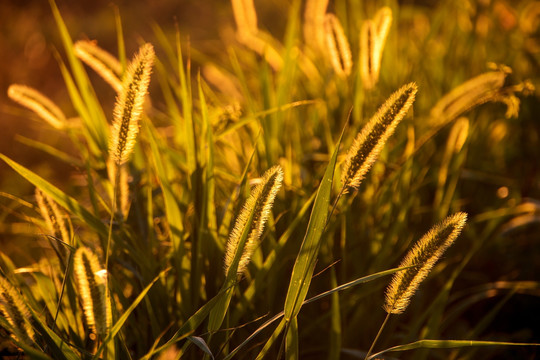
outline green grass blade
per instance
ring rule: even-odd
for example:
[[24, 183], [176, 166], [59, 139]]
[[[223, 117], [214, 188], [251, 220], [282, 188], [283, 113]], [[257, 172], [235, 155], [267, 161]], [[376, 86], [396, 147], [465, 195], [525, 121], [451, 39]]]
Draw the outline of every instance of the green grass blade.
[[461, 340], [420, 340], [411, 343], [395, 346], [372, 355], [367, 359], [374, 359], [387, 352], [404, 351], [421, 348], [439, 349], [448, 348], [461, 348], [465, 347], [488, 346], [540, 346], [540, 343], [517, 343], [509, 342], [487, 341]]
[[125, 311], [116, 322], [112, 327], [109, 333], [94, 356], [95, 359], [99, 358], [100, 354], [106, 347], [109, 342], [114, 339], [131, 314], [139, 304], [145, 297], [155, 283], [164, 275], [171, 269], [169, 268], [160, 272], [141, 292], [129, 307]]
[[206, 343], [201, 337], [193, 336], [188, 336], [187, 339], [193, 343], [198, 347], [204, 352], [211, 357], [212, 360], [214, 360], [214, 357], [210, 349]]
[[37, 149], [56, 158], [57, 159], [62, 161], [69, 165], [80, 168], [85, 165], [77, 158], [65, 152], [59, 150], [54, 147], [40, 141], [38, 141], [19, 135], [15, 135], [15, 139], [21, 143], [33, 148]]
[[54, 355], [54, 359], [59, 359], [76, 360], [81, 358], [71, 349], [69, 344], [62, 339], [47, 326], [34, 311], [32, 308], [31, 310], [34, 320], [34, 324], [47, 344], [50, 352]]
[[[256, 358], [258, 360], [263, 359], [275, 341], [281, 333], [285, 327], [286, 323], [283, 319], [278, 325], [271, 336], [266, 343], [262, 350], [261, 350]], [[275, 316], [274, 318], [266, 322], [263, 326], [268, 325], [272, 322], [277, 319]], [[245, 341], [246, 343], [251, 337], [251, 336]], [[225, 360], [230, 358], [229, 355]], [[236, 351], [232, 353], [231, 354], [236, 353]]]
[[21, 165], [2, 154], [0, 154], [0, 159], [4, 160], [5, 162], [23, 177], [53, 199], [55, 201], [73, 215], [80, 218], [85, 223], [101, 235], [107, 237], [107, 228], [104, 224], [81, 205], [73, 198], [66, 194], [56, 187], [33, 172]]
[[332, 191], [332, 185], [339, 147], [342, 138], [340, 138], [321, 181], [310, 217], [307, 230], [294, 266], [290, 281], [284, 308], [285, 318], [288, 321], [297, 315], [307, 294], [310, 284], [321, 242], [323, 233], [327, 224], [329, 212], [330, 199]]
[[298, 326], [297, 317], [293, 317], [287, 327], [285, 354], [286, 360], [296, 360], [299, 358], [298, 337]]
[[96, 135], [96, 139], [98, 147], [103, 150], [107, 149], [108, 133], [108, 125], [102, 109], [96, 97], [92, 86], [81, 62], [74, 53], [73, 42], [57, 6], [53, 0], [49, 0], [50, 5], [63, 43], [66, 54], [82, 97], [91, 115], [91, 121], [86, 124], [92, 131]]
[[166, 349], [175, 343], [191, 335], [192, 332], [207, 318], [209, 314], [212, 309], [220, 299], [224, 296], [225, 292], [220, 292], [210, 300], [204, 305], [182, 325], [178, 331], [163, 345], [155, 349], [151, 349], [146, 355], [141, 358], [141, 360], [148, 360], [154, 355]]

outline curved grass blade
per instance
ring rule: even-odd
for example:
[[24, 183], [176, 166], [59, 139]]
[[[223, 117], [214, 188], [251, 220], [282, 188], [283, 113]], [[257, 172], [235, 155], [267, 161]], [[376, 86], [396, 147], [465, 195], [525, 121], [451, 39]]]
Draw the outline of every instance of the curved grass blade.
[[[399, 271], [405, 270], [413, 266], [408, 267], [394, 268], [373, 274], [357, 279], [315, 296], [304, 301], [302, 305], [305, 305], [330, 295], [334, 293], [348, 289], [360, 284], [375, 280], [381, 277], [393, 274]], [[223, 360], [227, 360], [232, 358], [254, 338], [263, 330], [284, 316], [284, 312], [282, 311], [264, 323], [239, 345], [228, 355]], [[284, 319], [275, 331], [275, 336], [277, 337], [283, 329], [285, 323]], [[272, 341], [276, 340], [271, 338], [268, 342]]]
[[159, 273], [141, 292], [129, 307], [125, 311], [111, 328], [109, 333], [94, 356], [97, 359], [108, 343], [113, 340], [129, 317], [134, 310], [145, 297], [155, 283], [164, 275], [171, 269], [167, 268]]
[[57, 203], [74, 215], [78, 217], [90, 227], [101, 235], [107, 237], [107, 228], [104, 224], [81, 205], [73, 198], [66, 194], [55, 186], [50, 183], [33, 172], [2, 154], [0, 154], [0, 159], [4, 160], [5, 162], [23, 177], [53, 199]]
[[341, 136], [336, 145], [334, 152], [319, 186], [306, 233], [294, 266], [284, 306], [285, 318], [288, 321], [297, 315], [307, 294], [311, 280], [320, 246], [323, 233], [327, 224], [332, 186], [339, 147], [341, 140]]
[[486, 341], [462, 340], [429, 340], [421, 340], [407, 344], [400, 345], [392, 347], [372, 355], [367, 359], [374, 359], [387, 352], [399, 351], [403, 351], [421, 348], [430, 348], [434, 349], [451, 348], [457, 348], [479, 346], [540, 346], [540, 343], [518, 343], [508, 342]]

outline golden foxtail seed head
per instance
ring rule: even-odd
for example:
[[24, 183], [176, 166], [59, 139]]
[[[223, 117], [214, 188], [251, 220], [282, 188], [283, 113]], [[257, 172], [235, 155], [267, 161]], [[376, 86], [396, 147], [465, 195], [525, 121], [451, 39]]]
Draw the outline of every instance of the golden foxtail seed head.
[[114, 118], [111, 136], [109, 143], [109, 154], [116, 164], [120, 165], [127, 162], [134, 148], [139, 128], [139, 121], [142, 115], [144, 100], [146, 95], [150, 80], [151, 71], [155, 55], [152, 44], [147, 43], [141, 47], [134, 59], [128, 67], [123, 83], [123, 90], [118, 94], [114, 112]]
[[98, 46], [95, 41], [81, 40], [74, 43], [74, 51], [77, 57], [89, 66], [107, 82], [112, 86], [117, 93], [123, 90], [121, 78], [122, 76], [122, 66], [118, 60], [112, 55]]
[[74, 258], [74, 272], [78, 290], [83, 306], [84, 313], [86, 321], [91, 330], [99, 335], [106, 335], [109, 327], [111, 319], [107, 293], [106, 276], [103, 276], [103, 270], [96, 255], [88, 248], [79, 248], [76, 252]]
[[[276, 195], [280, 188], [283, 180], [283, 172], [280, 166], [275, 166], [266, 171], [259, 184], [255, 186], [237, 218], [235, 225], [229, 237], [226, 248], [225, 259], [225, 274], [229, 272], [230, 267], [238, 252], [242, 253], [237, 270], [238, 275], [243, 273], [249, 263], [251, 255], [258, 245], [260, 237], [263, 231], [265, 223], [268, 217]], [[245, 244], [240, 244], [240, 241], [245, 231], [250, 231]], [[247, 224], [252, 217], [251, 225]]]
[[[71, 244], [71, 238], [67, 229], [64, 215], [56, 203], [52, 198], [36, 188], [35, 191], [35, 197], [41, 214], [47, 225], [48, 229], [52, 235], [66, 243]], [[67, 250], [65, 247], [61, 246], [55, 242], [53, 243], [58, 252], [64, 256], [67, 256]]]
[[55, 104], [48, 98], [38, 91], [25, 85], [13, 84], [8, 89], [8, 97], [23, 106], [24, 106], [33, 111], [40, 117], [56, 129], [62, 129], [66, 127], [66, 118], [64, 114], [56, 104]]
[[7, 279], [0, 277], [0, 313], [7, 321], [11, 326], [11, 330], [15, 339], [19, 341], [22, 341], [28, 344], [33, 344], [35, 335], [32, 325], [32, 320], [30, 312], [26, 304], [26, 302], [19, 292]]
[[410, 302], [411, 297], [436, 263], [448, 247], [452, 245], [466, 223], [467, 214], [462, 211], [448, 217], [442, 222], [436, 225], [418, 241], [408, 253], [398, 267], [405, 267], [415, 265], [419, 265], [396, 273], [386, 291], [386, 297], [384, 306], [385, 312], [397, 314], [404, 312]]
[[335, 72], [342, 77], [346, 77], [351, 73], [352, 65], [352, 58], [349, 43], [339, 20], [334, 14], [326, 14], [324, 21], [324, 26], [326, 46], [330, 60]]
[[388, 98], [357, 136], [347, 154], [342, 171], [342, 185], [346, 191], [349, 188], [358, 188], [362, 180], [377, 158], [387, 140], [394, 132], [396, 127], [406, 114], [414, 101], [417, 90], [416, 83], [410, 83], [403, 86]]

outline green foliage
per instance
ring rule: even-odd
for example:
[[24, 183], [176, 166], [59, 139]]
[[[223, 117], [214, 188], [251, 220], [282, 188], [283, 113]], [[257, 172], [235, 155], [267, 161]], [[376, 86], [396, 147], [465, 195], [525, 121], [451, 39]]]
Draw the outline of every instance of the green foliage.
[[[416, 5], [400, 5], [395, 1], [336, 1], [329, 7], [321, 0], [276, 1], [288, 15], [282, 42], [273, 36], [284, 29], [264, 29], [251, 0], [231, 0], [237, 26], [236, 39], [223, 38], [229, 53], [208, 57], [189, 47], [180, 35], [154, 25], [154, 37], [141, 42], [151, 57], [139, 71], [129, 63], [143, 60], [125, 52], [124, 36], [131, 36], [116, 13], [118, 56], [105, 53], [89, 41], [75, 45], [55, 3], [50, 1], [66, 59], [57, 60], [74, 112], [70, 118], [36, 90], [15, 84], [9, 95], [66, 134], [71, 143], [64, 149], [21, 137], [21, 141], [83, 172], [83, 178], [57, 186], [16, 160], [0, 154], [0, 158], [46, 197], [48, 206], [61, 208], [53, 218], [68, 226], [59, 239], [36, 204], [0, 192], [6, 203], [2, 215], [5, 233], [24, 222], [41, 253], [31, 257], [30, 265], [19, 265], [0, 251], [0, 285], [10, 293], [0, 294], [0, 326], [18, 350], [30, 358], [76, 359], [275, 358], [361, 358], [398, 350], [415, 359], [432, 358], [444, 348], [454, 348], [451, 357], [490, 358], [485, 345], [499, 350], [537, 345], [533, 334], [493, 336], [488, 327], [512, 297], [540, 294], [540, 282], [521, 270], [526, 261], [510, 262], [514, 272], [510, 278], [491, 277], [476, 266], [481, 256], [526, 231], [538, 218], [539, 202], [522, 198], [523, 179], [515, 171], [514, 160], [527, 156], [515, 134], [531, 124], [527, 116], [539, 99], [529, 100], [538, 79], [530, 69], [539, 63], [527, 39], [535, 40], [527, 27], [527, 1], [492, 6], [485, 3], [442, 1], [429, 9]], [[437, 256], [415, 256], [396, 268], [417, 237], [452, 213], [467, 212], [470, 220], [453, 247], [434, 265]], [[108, 60], [125, 79], [107, 79], [120, 93], [121, 104], [137, 103], [137, 121], [113, 126], [113, 108], [101, 106], [87, 72], [101, 69]], [[415, 276], [420, 268], [425, 284], [408, 292], [403, 314], [387, 317], [382, 308], [389, 274]], [[464, 322], [470, 309], [496, 295], [499, 302], [474, 324]], [[360, 30], [367, 20], [371, 30], [367, 71], [360, 62]], [[129, 154], [118, 154], [107, 144], [110, 135], [129, 138]], [[506, 29], [502, 17], [519, 15], [523, 24]], [[144, 86], [134, 90], [125, 78], [141, 76], [144, 66]], [[529, 148], [540, 148], [538, 137], [530, 136]], [[451, 15], [460, 25], [445, 21]]]

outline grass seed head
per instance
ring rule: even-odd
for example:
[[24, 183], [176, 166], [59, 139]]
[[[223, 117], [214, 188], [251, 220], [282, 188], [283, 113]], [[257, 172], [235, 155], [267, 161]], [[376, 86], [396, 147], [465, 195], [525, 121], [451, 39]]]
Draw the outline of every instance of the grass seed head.
[[109, 152], [116, 164], [120, 165], [127, 162], [134, 148], [139, 128], [139, 121], [142, 115], [145, 97], [148, 89], [152, 67], [155, 55], [152, 44], [147, 43], [141, 47], [138, 53], [128, 68], [123, 83], [123, 88], [118, 95], [114, 111], [114, 118], [111, 137], [109, 143]]
[[377, 158], [387, 140], [394, 132], [396, 127], [406, 114], [414, 101], [417, 90], [417, 86], [414, 82], [403, 86], [399, 90], [392, 94], [365, 126], [357, 136], [347, 154], [342, 171], [342, 185], [347, 191], [347, 188], [358, 188], [362, 180]]
[[110, 324], [110, 312], [108, 304], [108, 297], [106, 293], [106, 276], [103, 276], [103, 270], [96, 255], [88, 248], [79, 248], [76, 252], [74, 258], [74, 269], [76, 282], [83, 306], [84, 313], [87, 324], [92, 331], [99, 335], [106, 335]]
[[[235, 225], [229, 237], [226, 248], [225, 259], [225, 275], [229, 272], [230, 267], [237, 253], [242, 252], [237, 271], [239, 275], [245, 271], [250, 260], [251, 255], [258, 245], [260, 237], [263, 231], [265, 223], [271, 210], [275, 197], [281, 186], [283, 179], [283, 172], [280, 166], [275, 166], [266, 171], [259, 184], [255, 186], [237, 218]], [[246, 230], [250, 232], [243, 249], [239, 249], [242, 235]], [[250, 228], [246, 229], [252, 213], [253, 219]]]
[[306, 3], [304, 13], [304, 22], [303, 29], [305, 41], [307, 45], [316, 51], [323, 51], [325, 47], [325, 37], [324, 24], [329, 0], [307, 0]]
[[8, 89], [8, 97], [23, 106], [31, 110], [56, 129], [64, 129], [66, 126], [66, 118], [64, 114], [56, 104], [55, 104], [48, 98], [38, 91], [25, 85], [13, 84]]
[[257, 16], [253, 1], [254, 0], [231, 0], [235, 21], [237, 25], [238, 31], [240, 33], [257, 33], [258, 29], [257, 20]]
[[[71, 239], [65, 223], [64, 214], [60, 210], [57, 204], [52, 198], [45, 194], [37, 188], [35, 190], [35, 196], [40, 212], [48, 227], [50, 232], [57, 238], [68, 244], [71, 244]], [[66, 250], [63, 246], [59, 246], [58, 248], [62, 254], [67, 255]]]
[[108, 83], [109, 83], [118, 94], [123, 90], [121, 78], [122, 76], [122, 66], [118, 60], [108, 52], [99, 47], [95, 41], [81, 40], [74, 43], [74, 51], [77, 57], [80, 59], [90, 67]]
[[23, 297], [19, 292], [7, 279], [0, 277], [0, 313], [7, 321], [12, 326], [9, 330], [13, 331], [13, 335], [16, 340], [29, 344], [33, 344], [35, 336], [35, 333], [32, 326], [32, 320], [30, 312]]
[[352, 58], [349, 44], [339, 19], [333, 14], [326, 14], [324, 21], [325, 40], [327, 52], [334, 70], [339, 76], [344, 77], [350, 75], [352, 67]]
[[396, 273], [386, 291], [386, 297], [384, 306], [384, 310], [389, 313], [398, 314], [404, 312], [410, 302], [410, 300], [422, 281], [426, 278], [429, 272], [448, 247], [452, 245], [466, 223], [467, 214], [462, 211], [448, 217], [443, 221], [435, 226], [419, 240], [407, 254], [399, 266], [400, 267], [419, 265]]

